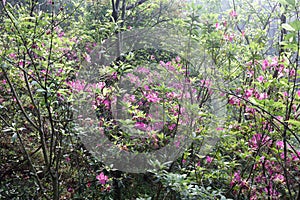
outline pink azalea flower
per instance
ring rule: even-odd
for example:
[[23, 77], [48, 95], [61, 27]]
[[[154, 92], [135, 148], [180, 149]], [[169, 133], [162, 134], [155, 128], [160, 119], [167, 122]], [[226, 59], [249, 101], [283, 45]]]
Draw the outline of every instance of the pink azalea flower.
[[127, 75], [127, 79], [128, 77], [131, 83], [135, 83], [139, 84], [139, 82], [140, 82], [138, 77], [131, 73], [128, 73]]
[[36, 44], [32, 44], [31, 48], [32, 47], [34, 49], [38, 49], [38, 45]]
[[281, 74], [284, 70], [284, 65], [281, 64], [278, 69], [278, 70]]
[[248, 98], [252, 96], [253, 94], [253, 89], [247, 89], [245, 92], [245, 96]]
[[19, 64], [19, 66], [24, 67], [24, 61], [20, 61]]
[[283, 121], [283, 117], [281, 116], [276, 116], [276, 119], [280, 121]]
[[300, 155], [300, 151], [297, 151], [297, 154], [292, 154], [292, 160], [295, 161], [299, 161]]
[[105, 184], [108, 179], [108, 176], [104, 175], [104, 174], [102, 171], [100, 174], [96, 176], [96, 178], [100, 183], [101, 184]]
[[272, 59], [271, 66], [277, 66], [278, 64], [278, 57], [275, 57]]
[[221, 127], [217, 127], [216, 130], [219, 131], [223, 131], [225, 129]]
[[219, 29], [219, 24], [218, 21], [215, 25], [216, 29]]
[[107, 109], [110, 109], [111, 105], [111, 103], [109, 99], [105, 99], [102, 103], [104, 104]]
[[174, 98], [175, 95], [174, 92], [168, 92], [167, 94], [166, 92], [166, 97], [170, 99]]
[[85, 48], [88, 53], [89, 53], [93, 50], [88, 46]]
[[260, 76], [256, 79], [261, 83], [264, 81], [264, 77], [262, 76]]
[[251, 78], [254, 74], [254, 71], [252, 70], [248, 70], [247, 72], [247, 76], [248, 74]]
[[199, 86], [203, 87], [207, 87], [207, 88], [211, 87], [212, 83], [211, 80], [201, 79], [203, 80], [200, 80], [201, 85]]
[[170, 62], [168, 62], [165, 67], [169, 70], [172, 71], [176, 70], [175, 69], [174, 66], [172, 66]]
[[296, 73], [295, 69], [291, 69], [289, 73], [289, 76], [293, 76], [292, 77], [296, 75]]
[[43, 75], [46, 75], [47, 74], [47, 70], [44, 69], [40, 71]]
[[66, 34], [62, 31], [58, 34], [58, 38], [59, 36], [60, 38], [64, 36]]
[[240, 101], [238, 98], [234, 97], [230, 97], [228, 103], [232, 105], [239, 105]]
[[224, 37], [225, 40], [231, 42], [233, 41], [234, 35], [229, 35], [225, 34]]
[[118, 76], [117, 72], [113, 72], [111, 76], [111, 77], [113, 80], [117, 80], [118, 78], [117, 74]]
[[243, 29], [242, 33], [242, 37], [245, 37], [245, 31]]
[[16, 54], [12, 53], [8, 55], [10, 56], [9, 57], [13, 59], [17, 58], [16, 57]]
[[234, 177], [233, 181], [236, 182], [240, 182], [241, 180], [240, 171], [238, 171], [234, 173]]
[[252, 195], [251, 193], [250, 200], [257, 200], [258, 198], [256, 194], [256, 193], [252, 192], [254, 193]]
[[156, 93], [149, 93], [151, 94], [147, 94], [146, 97], [148, 102], [152, 102], [155, 103], [159, 101], [160, 99], [157, 95]]
[[130, 97], [130, 101], [133, 102], [135, 102], [135, 95], [131, 95]]
[[85, 58], [85, 60], [89, 63], [91, 63], [91, 58], [89, 54], [86, 54], [84, 58]]
[[[294, 104], [292, 106], [293, 111], [296, 112], [297, 110], [297, 106], [298, 105]], [[294, 117], [297, 118], [297, 117], [298, 116]]]
[[174, 141], [175, 146], [178, 148], [180, 147], [180, 141], [178, 139], [175, 143]]
[[262, 93], [258, 94], [258, 97], [256, 97], [260, 100], [267, 99], [268, 98], [268, 94], [266, 93]]
[[262, 66], [262, 70], [264, 71], [268, 68], [266, 67], [269, 67], [269, 63], [268, 60], [264, 59], [266, 60], [263, 60]]
[[276, 143], [276, 147], [282, 149], [283, 149], [284, 145], [284, 142], [282, 141], [277, 141]]
[[85, 81], [75, 80], [77, 81], [72, 81], [68, 82], [68, 86], [69, 84], [73, 90], [78, 91], [76, 92], [82, 91], [84, 90], [86, 83], [85, 85]]
[[254, 114], [256, 112], [255, 108], [247, 107], [246, 106], [245, 112], [247, 113]]
[[99, 82], [95, 84], [94, 87], [100, 89], [100, 90], [104, 88], [106, 84], [105, 82]]
[[266, 135], [262, 136], [262, 134], [255, 134], [249, 141], [249, 146], [254, 149], [256, 149], [260, 146], [264, 146], [265, 145], [269, 146], [272, 142], [269, 136]]
[[231, 17], [237, 17], [237, 14], [235, 10], [233, 10], [229, 13]]
[[212, 162], [212, 158], [210, 156], [206, 156], [206, 159], [207, 163], [211, 163]]
[[66, 157], [65, 161], [66, 159], [66, 162], [70, 162], [71, 161], [70, 157]]
[[167, 64], [163, 61], [161, 61], [159, 62], [161, 66], [165, 67], [166, 65]]
[[135, 125], [136, 128], [142, 130], [146, 130], [147, 126], [145, 123], [141, 122], [136, 122]]
[[276, 182], [282, 182], [280, 183], [284, 182], [284, 176], [281, 174], [276, 174], [273, 180]]
[[139, 73], [148, 74], [150, 73], [150, 70], [146, 68], [143, 67], [139, 67], [137, 70]]
[[172, 124], [168, 126], [169, 131], [170, 130], [174, 130], [174, 129], [176, 126], [176, 124]]
[[[281, 159], [284, 159], [285, 157], [284, 153], [282, 152], [280, 155]], [[288, 157], [287, 160], [289, 160]]]
[[297, 93], [298, 97], [300, 97], [300, 90], [298, 90]]

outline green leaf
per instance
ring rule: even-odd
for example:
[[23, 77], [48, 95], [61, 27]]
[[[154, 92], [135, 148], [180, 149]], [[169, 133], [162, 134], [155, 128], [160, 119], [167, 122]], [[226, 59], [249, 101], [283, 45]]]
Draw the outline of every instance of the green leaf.
[[277, 1], [281, 4], [287, 5], [289, 3], [285, 0], [279, 0]]
[[300, 127], [300, 121], [294, 120], [287, 120], [289, 121], [285, 121], [287, 122], [294, 125], [298, 127]]
[[285, 108], [285, 105], [281, 102], [274, 102], [271, 104], [269, 104], [276, 108]]
[[35, 19], [35, 17], [26, 16], [26, 17], [21, 18], [20, 21], [25, 21], [30, 20], [34, 21]]
[[15, 132], [12, 136], [11, 141], [12, 143], [16, 143], [15, 142], [17, 138], [17, 134]]
[[41, 93], [45, 93], [46, 91], [46, 90], [39, 88], [41, 89], [37, 89], [36, 92]]
[[11, 128], [8, 128], [1, 131], [4, 133], [6, 133], [14, 131], [14, 129], [10, 127]]
[[250, 97], [249, 99], [249, 103], [250, 102], [256, 106], [257, 105], [262, 106], [254, 99], [256, 98]]
[[296, 6], [295, 5], [295, 0], [278, 0], [278, 2], [284, 5]]
[[295, 29], [290, 25], [286, 23], [284, 23], [283, 25], [282, 23], [282, 28], [286, 29], [288, 31], [295, 31]]
[[294, 6], [295, 4], [295, 0], [286, 0], [286, 2], [290, 5]]
[[39, 83], [35, 81], [33, 81], [32, 80], [31, 85], [38, 85]]
[[294, 31], [299, 31], [300, 29], [300, 20], [296, 20], [290, 23], [290, 25], [296, 30]]

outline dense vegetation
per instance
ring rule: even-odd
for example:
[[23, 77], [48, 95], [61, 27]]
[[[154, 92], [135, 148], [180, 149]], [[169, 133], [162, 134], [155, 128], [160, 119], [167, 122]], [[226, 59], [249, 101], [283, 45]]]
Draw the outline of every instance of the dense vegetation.
[[262, 1], [234, 0], [230, 1], [202, 0], [195, 2], [175, 0], [44, 0], [1, 0], [0, 5], [0, 161], [0, 199], [154, 199], [300, 199], [300, 89], [299, 85], [300, 43], [300, 2], [296, 0], [268, 0]]

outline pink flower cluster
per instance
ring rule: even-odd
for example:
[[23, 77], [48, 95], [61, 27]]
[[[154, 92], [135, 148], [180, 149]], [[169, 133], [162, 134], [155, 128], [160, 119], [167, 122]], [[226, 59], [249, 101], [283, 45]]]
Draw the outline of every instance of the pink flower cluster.
[[100, 89], [100, 90], [104, 88], [106, 84], [104, 83], [106, 82], [100, 82], [92, 84], [84, 82], [86, 81], [84, 80], [76, 80], [74, 81], [68, 81], [67, 83], [71, 88], [73, 92], [80, 92], [84, 91], [87, 92], [91, 92], [96, 89]]
[[100, 174], [96, 176], [96, 178], [99, 182], [99, 183], [104, 185], [104, 183], [105, 185], [108, 179], [108, 176], [104, 175], [104, 174], [102, 171]]

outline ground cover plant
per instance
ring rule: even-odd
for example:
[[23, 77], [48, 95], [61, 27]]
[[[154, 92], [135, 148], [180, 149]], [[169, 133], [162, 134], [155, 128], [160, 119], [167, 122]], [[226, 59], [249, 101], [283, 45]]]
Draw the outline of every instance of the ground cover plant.
[[[300, 98], [299, 75], [300, 37], [299, 0], [232, 1], [122, 0], [59, 0], [1, 0], [0, 5], [0, 161], [0, 199], [212, 199], [300, 199]], [[169, 146], [183, 151], [172, 160], [161, 162], [152, 157], [146, 162], [157, 167], [137, 173], [116, 167], [94, 153], [112, 152], [116, 157], [125, 153], [136, 155], [158, 152]], [[130, 43], [125, 36], [132, 33], [145, 36], [143, 48], [122, 52], [122, 48]], [[99, 48], [109, 40], [115, 44], [113, 53]], [[114, 53], [118, 54], [112, 62], [102, 62]], [[104, 151], [100, 144], [111, 144]], [[92, 138], [90, 145], [85, 142], [87, 138]], [[150, 35], [161, 29], [162, 34], [156, 34]]]

